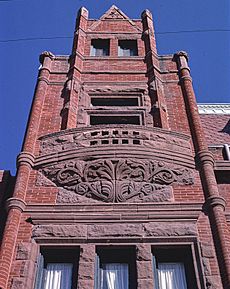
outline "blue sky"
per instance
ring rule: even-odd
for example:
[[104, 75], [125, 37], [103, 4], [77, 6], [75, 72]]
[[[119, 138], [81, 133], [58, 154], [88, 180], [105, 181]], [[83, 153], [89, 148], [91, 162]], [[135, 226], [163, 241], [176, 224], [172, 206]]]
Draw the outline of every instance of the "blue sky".
[[[1, 61], [0, 70], [1, 107], [0, 116], [0, 133], [1, 137], [0, 148], [0, 169], [7, 169], [14, 173], [16, 156], [20, 152], [36, 81], [39, 64], [38, 57], [42, 51], [47, 50], [59, 55], [67, 55], [71, 53], [72, 38], [77, 10], [83, 5], [90, 11], [90, 18], [99, 18], [113, 4], [119, 7], [125, 14], [134, 19], [139, 18], [142, 11], [147, 8], [152, 11], [156, 33], [158, 54], [172, 54], [180, 50], [186, 50], [189, 54], [191, 71], [193, 78], [196, 95], [199, 103], [223, 103], [230, 102], [230, 14], [230, 0], [171, 0], [131, 1], [53, 0], [0, 0], [0, 57]], [[36, 38], [51, 38], [58, 37], [54, 39], [33, 39]]]

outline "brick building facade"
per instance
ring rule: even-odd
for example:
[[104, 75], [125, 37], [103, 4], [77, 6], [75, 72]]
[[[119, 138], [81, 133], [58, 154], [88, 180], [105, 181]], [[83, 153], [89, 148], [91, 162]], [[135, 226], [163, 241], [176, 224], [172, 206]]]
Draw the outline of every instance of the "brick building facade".
[[[173, 55], [159, 56], [157, 52], [151, 13], [146, 9], [138, 20], [132, 20], [113, 5], [99, 20], [89, 19], [86, 8], [80, 8], [77, 19], [71, 56], [56, 56], [49, 52], [42, 53], [40, 57], [41, 64], [31, 111], [22, 150], [17, 159], [17, 175], [13, 178], [9, 172], [1, 171], [0, 201], [3, 213], [1, 218], [0, 285], [2, 289], [64, 288], [91, 289], [112, 288], [127, 289], [168, 288], [164, 276], [171, 272], [179, 280], [181, 289], [230, 289], [230, 200], [229, 105], [205, 105], [197, 107], [186, 52], [180, 52]], [[46, 287], [50, 274], [59, 272], [65, 279], [65, 286]]]

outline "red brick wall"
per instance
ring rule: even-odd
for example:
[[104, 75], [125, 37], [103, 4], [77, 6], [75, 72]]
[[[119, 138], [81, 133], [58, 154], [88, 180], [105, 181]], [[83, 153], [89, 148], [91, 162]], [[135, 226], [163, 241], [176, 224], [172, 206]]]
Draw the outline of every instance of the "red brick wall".
[[[168, 130], [191, 135], [184, 99], [179, 82], [177, 66], [172, 56], [157, 57], [152, 50], [152, 59], [146, 64], [144, 42], [142, 38], [142, 25], [140, 20], [131, 23], [127, 20], [105, 20], [97, 22], [91, 19], [87, 22], [85, 18], [78, 24], [87, 27], [86, 36], [78, 35], [73, 46], [77, 48], [77, 54], [73, 50], [72, 60], [68, 62], [68, 57], [52, 57], [50, 68], [46, 70], [47, 79], [46, 80], [47, 86], [44, 97], [44, 102], [39, 104], [41, 108], [41, 113], [37, 119], [38, 129], [32, 136], [36, 135], [36, 139], [30, 139], [31, 133], [28, 137], [30, 142], [27, 146], [35, 156], [39, 156], [40, 142], [39, 137], [60, 131], [62, 125], [63, 109], [69, 110], [65, 116], [69, 122], [67, 128], [75, 128], [77, 124], [77, 116], [81, 115], [79, 105], [84, 97], [88, 97], [85, 88], [91, 85], [95, 88], [109, 88], [124, 85], [128, 88], [145, 87], [148, 94], [148, 83], [154, 74], [156, 81], [156, 86], [162, 106], [167, 119], [161, 122], [169, 126]], [[26, 176], [19, 175], [17, 180], [23, 179], [23, 189], [19, 192], [25, 195], [25, 201], [31, 211], [24, 211], [21, 216], [18, 212], [13, 216], [19, 224], [17, 235], [17, 243], [14, 249], [14, 254], [9, 281], [25, 278], [23, 268], [25, 262], [14, 257], [18, 247], [22, 242], [29, 243], [34, 242], [31, 236], [33, 226], [37, 225], [30, 220], [31, 214], [36, 215], [37, 205], [45, 205], [50, 208], [50, 218], [55, 210], [56, 200], [58, 189], [52, 182], [47, 180], [36, 168], [26, 170]], [[208, 218], [202, 211], [202, 207], [204, 200], [204, 194], [199, 174], [197, 170], [193, 167], [194, 184], [186, 185], [173, 185], [173, 191], [174, 199], [172, 204], [191, 205], [200, 205], [200, 212], [197, 220], [191, 218], [192, 222], [197, 222], [198, 234], [196, 242], [211, 246], [211, 256], [203, 256], [208, 267], [206, 276], [220, 279], [219, 271], [213, 243], [212, 233]], [[208, 143], [226, 140], [227, 134], [216, 130], [218, 124], [222, 129], [226, 124], [227, 116], [220, 117], [213, 125], [214, 120], [211, 116], [201, 115], [204, 124]], [[125, 37], [127, 31], [129, 39], [138, 38], [138, 57], [122, 58], [117, 57], [117, 39]], [[98, 57], [90, 57], [90, 40], [97, 37], [111, 38], [111, 55], [102, 59]], [[125, 203], [120, 209], [120, 213], [124, 215], [120, 220], [110, 220], [111, 223], [120, 221], [124, 223], [127, 216], [135, 220], [138, 210], [133, 213], [132, 204], [127, 207]], [[221, 195], [226, 199], [228, 210], [230, 205], [229, 185], [219, 185]], [[0, 176], [3, 181], [0, 185], [0, 199], [8, 181], [3, 179], [2, 172]], [[112, 203], [109, 208], [105, 205], [103, 215], [108, 218], [107, 210], [115, 210]], [[87, 210], [87, 204], [83, 204], [79, 212]], [[137, 220], [142, 223], [143, 216], [139, 215]], [[95, 208], [91, 207], [95, 219], [96, 204]], [[154, 208], [154, 204], [149, 206], [143, 214], [149, 209]], [[146, 101], [149, 114], [151, 109]], [[194, 154], [194, 148], [192, 147], [191, 153]], [[79, 120], [79, 127], [83, 125]], [[153, 122], [148, 122], [149, 127]], [[60, 161], [57, 156], [57, 163]], [[99, 203], [99, 207], [104, 205]], [[70, 242], [75, 242], [71, 238]], [[149, 221], [145, 219], [144, 223]], [[92, 223], [96, 220], [92, 219]]]

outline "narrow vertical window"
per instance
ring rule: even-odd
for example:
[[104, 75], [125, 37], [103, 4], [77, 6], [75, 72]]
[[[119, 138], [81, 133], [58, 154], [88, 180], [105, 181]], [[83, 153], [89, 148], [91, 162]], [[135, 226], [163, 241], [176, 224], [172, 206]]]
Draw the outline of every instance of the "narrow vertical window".
[[136, 287], [135, 261], [134, 256], [130, 250], [118, 249], [108, 249], [100, 249], [97, 256], [96, 260], [95, 281], [95, 289], [135, 289]]
[[193, 263], [193, 259], [190, 248], [182, 247], [180, 248], [171, 247], [163, 249], [161, 248], [154, 249], [153, 256], [153, 269], [155, 285], [154, 288], [157, 289], [197, 289], [197, 285], [195, 272]]
[[35, 283], [35, 289], [72, 289], [76, 288], [76, 284], [77, 284], [76, 280], [78, 264], [78, 254], [76, 254], [76, 251], [68, 250], [58, 250], [50, 249], [48, 250], [42, 250], [42, 252], [39, 256], [37, 266], [37, 271]]

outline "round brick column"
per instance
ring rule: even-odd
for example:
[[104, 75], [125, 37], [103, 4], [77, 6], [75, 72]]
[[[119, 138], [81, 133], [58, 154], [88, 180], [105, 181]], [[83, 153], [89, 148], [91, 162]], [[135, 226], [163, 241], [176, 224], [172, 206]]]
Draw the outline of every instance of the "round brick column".
[[26, 206], [25, 200], [28, 181], [31, 169], [33, 167], [34, 159], [33, 155], [39, 126], [40, 118], [45, 97], [46, 88], [47, 90], [52, 58], [54, 57], [50, 52], [45, 52], [39, 57], [42, 65], [38, 79], [33, 102], [26, 133], [25, 135], [22, 152], [19, 154], [17, 162], [17, 169], [16, 182], [13, 195], [13, 197], [7, 200], [7, 208], [8, 214], [6, 224], [4, 231], [0, 255], [0, 288], [3, 289], [7, 288], [8, 279], [9, 279], [11, 265], [12, 263], [16, 245], [17, 236], [21, 218], [21, 215]]
[[219, 265], [223, 286], [225, 289], [229, 289], [230, 279], [230, 253], [228, 249], [230, 246], [230, 236], [224, 211], [225, 209], [225, 201], [219, 194], [218, 187], [214, 172], [214, 160], [212, 154], [209, 152], [204, 133], [200, 119], [194, 91], [190, 74], [190, 70], [187, 62], [188, 58], [186, 52], [178, 52], [175, 56], [180, 74], [180, 83], [183, 93], [192, 136], [195, 149], [197, 162], [200, 172], [201, 179], [205, 197], [205, 201], [204, 208], [208, 215], [210, 221], [215, 248]]

